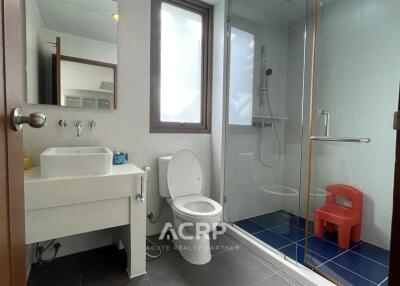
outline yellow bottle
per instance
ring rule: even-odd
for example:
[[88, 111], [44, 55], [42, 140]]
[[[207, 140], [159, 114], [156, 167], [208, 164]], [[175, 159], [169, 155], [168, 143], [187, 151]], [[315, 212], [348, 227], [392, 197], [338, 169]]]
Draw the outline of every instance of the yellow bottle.
[[32, 162], [31, 153], [32, 145], [30, 145], [28, 151], [24, 154], [23, 158], [23, 162], [24, 170], [29, 170], [32, 166]]
[[28, 155], [24, 155], [23, 160], [24, 170], [29, 170], [32, 166], [32, 160], [30, 154], [26, 154]]

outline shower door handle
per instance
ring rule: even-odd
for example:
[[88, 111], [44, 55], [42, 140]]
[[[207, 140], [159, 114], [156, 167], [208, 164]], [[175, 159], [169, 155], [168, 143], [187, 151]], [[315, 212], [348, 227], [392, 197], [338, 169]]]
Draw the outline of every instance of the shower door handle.
[[371, 141], [371, 139], [366, 137], [339, 137], [319, 136], [312, 136], [311, 135], [310, 140], [315, 141], [335, 142], [348, 143], [370, 143]]

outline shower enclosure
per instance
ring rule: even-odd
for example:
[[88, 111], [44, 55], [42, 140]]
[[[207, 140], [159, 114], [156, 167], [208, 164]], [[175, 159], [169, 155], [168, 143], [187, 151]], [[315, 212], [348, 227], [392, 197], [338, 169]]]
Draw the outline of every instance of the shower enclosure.
[[[227, 105], [225, 133], [225, 173], [224, 184], [225, 198], [224, 219], [237, 229], [299, 266], [310, 268], [339, 285], [387, 285], [393, 192], [395, 149], [395, 133], [392, 128], [392, 113], [397, 109], [399, 93], [400, 69], [400, 41], [395, 28], [400, 26], [400, 19], [395, 11], [400, 11], [400, 1], [352, 0], [273, 0], [269, 1], [247, 0], [230, 0], [229, 5], [229, 17]], [[325, 206], [332, 197], [337, 217], [348, 219], [350, 211], [356, 204], [349, 196], [349, 188], [362, 195], [360, 216], [361, 224], [351, 227], [327, 220], [318, 224], [314, 214], [326, 211]], [[330, 190], [340, 188], [341, 196], [334, 197]], [[347, 236], [351, 238], [347, 247], [343, 242]], [[314, 224], [320, 227], [314, 230]]]
[[307, 5], [306, 1], [293, 1], [289, 3], [285, 1], [248, 1], [234, 0], [230, 2], [230, 26], [228, 115], [226, 127], [225, 172], [225, 191], [226, 203], [224, 216], [226, 220], [274, 250], [289, 254], [297, 261], [297, 241], [304, 238], [305, 216], [300, 216], [300, 198], [303, 133], [303, 95]]

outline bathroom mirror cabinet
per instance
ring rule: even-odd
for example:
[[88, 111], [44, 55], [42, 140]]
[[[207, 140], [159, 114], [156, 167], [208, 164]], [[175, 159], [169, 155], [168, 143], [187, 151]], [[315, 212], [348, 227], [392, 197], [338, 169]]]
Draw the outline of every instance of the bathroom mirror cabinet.
[[25, 22], [25, 31], [26, 101], [30, 104], [43, 104], [77, 108], [111, 110], [116, 108], [117, 96], [116, 88], [117, 76], [117, 45], [118, 3], [114, 0], [24, 0]]

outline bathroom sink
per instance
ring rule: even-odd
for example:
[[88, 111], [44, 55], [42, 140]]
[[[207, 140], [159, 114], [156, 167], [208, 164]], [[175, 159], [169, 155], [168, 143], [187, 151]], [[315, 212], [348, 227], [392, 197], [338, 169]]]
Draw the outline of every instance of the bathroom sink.
[[113, 154], [107, 147], [57, 147], [47, 149], [40, 155], [41, 173], [41, 177], [79, 176], [82, 175], [105, 174], [111, 172]]

